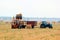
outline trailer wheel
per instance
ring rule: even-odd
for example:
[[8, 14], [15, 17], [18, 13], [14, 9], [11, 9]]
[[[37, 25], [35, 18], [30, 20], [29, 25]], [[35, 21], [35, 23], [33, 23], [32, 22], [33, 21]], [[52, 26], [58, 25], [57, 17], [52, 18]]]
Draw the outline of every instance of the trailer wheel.
[[34, 25], [32, 25], [32, 30], [34, 27]]

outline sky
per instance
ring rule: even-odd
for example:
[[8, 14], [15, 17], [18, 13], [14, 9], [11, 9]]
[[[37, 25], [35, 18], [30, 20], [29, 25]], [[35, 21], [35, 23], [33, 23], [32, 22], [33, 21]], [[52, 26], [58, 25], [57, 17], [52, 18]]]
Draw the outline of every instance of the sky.
[[33, 17], [46, 18], [60, 18], [60, 14], [59, 16], [60, 12], [60, 0], [0, 0], [0, 17], [3, 16], [11, 16], [12, 17], [17, 15], [15, 14], [23, 13], [21, 14], [25, 17]]

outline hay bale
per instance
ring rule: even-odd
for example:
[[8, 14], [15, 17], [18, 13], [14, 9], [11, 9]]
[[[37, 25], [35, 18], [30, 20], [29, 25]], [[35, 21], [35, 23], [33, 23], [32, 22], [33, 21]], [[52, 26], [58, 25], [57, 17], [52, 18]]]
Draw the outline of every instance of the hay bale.
[[32, 28], [31, 24], [29, 24], [25, 26], [27, 27], [25, 28], [30, 28], [28, 29]]
[[20, 13], [21, 14], [16, 14], [16, 19], [22, 19], [22, 14]]

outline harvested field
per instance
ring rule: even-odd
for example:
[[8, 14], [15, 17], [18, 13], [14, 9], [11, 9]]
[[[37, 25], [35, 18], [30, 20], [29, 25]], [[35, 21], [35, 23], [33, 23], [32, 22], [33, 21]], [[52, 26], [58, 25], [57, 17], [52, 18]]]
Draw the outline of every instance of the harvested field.
[[43, 29], [36, 27], [38, 28], [30, 29], [11, 29], [11, 24], [9, 23], [0, 22], [0, 40], [60, 40], [60, 23], [57, 23], [53, 24], [53, 29], [45, 28], [47, 29]]

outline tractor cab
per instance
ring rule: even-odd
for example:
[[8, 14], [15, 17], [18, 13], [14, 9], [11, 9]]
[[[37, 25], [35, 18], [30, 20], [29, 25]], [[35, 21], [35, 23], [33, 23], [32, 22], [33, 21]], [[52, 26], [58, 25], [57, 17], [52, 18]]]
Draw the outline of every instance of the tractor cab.
[[40, 28], [44, 28], [48, 27], [49, 28], [53, 28], [51, 23], [46, 21], [42, 21], [41, 26], [40, 24]]

